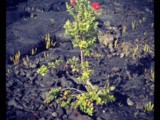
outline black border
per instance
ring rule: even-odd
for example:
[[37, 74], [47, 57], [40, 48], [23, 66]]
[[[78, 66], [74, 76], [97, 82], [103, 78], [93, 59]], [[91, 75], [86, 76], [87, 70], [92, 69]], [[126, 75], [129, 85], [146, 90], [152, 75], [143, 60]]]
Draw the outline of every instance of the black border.
[[5, 61], [6, 61], [5, 57], [6, 53], [6, 43], [5, 45], [6, 41], [5, 43], [6, 37], [6, 1], [2, 0], [4, 1], [1, 1], [0, 6], [0, 13], [1, 11], [0, 20], [0, 28], [1, 26], [0, 31], [0, 69], [1, 67], [0, 74], [0, 118], [1, 120], [5, 120], [6, 118], [6, 88], [5, 84], [6, 86], [5, 82], [6, 83], [5, 79], [6, 81], [5, 76], [6, 72], [5, 70], [6, 66], [4, 65], [6, 65]]
[[160, 65], [159, 67], [160, 59], [160, 51], [157, 49], [160, 49], [160, 31], [159, 33], [160, 27], [160, 7], [159, 5], [160, 1], [158, 0], [154, 0], [154, 9], [155, 15], [154, 13], [155, 17], [155, 26], [154, 24], [155, 28], [155, 95], [154, 93], [155, 97], [154, 110], [155, 110], [154, 112], [155, 118], [153, 119], [158, 120], [160, 119]]

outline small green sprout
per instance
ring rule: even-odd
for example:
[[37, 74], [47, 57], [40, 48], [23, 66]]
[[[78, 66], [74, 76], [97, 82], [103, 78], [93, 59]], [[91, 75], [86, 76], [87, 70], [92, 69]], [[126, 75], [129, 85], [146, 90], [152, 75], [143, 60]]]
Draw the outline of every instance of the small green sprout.
[[135, 59], [135, 55], [136, 55], [139, 49], [139, 45], [137, 45], [135, 49], [134, 47], [134, 51], [132, 55], [133, 59]]
[[118, 46], [118, 39], [116, 39], [114, 43], [114, 48], [117, 48]]
[[103, 57], [105, 55], [95, 52], [91, 52], [91, 56], [98, 57]]
[[31, 54], [34, 55], [36, 54], [37, 50], [37, 48], [33, 48]]
[[127, 56], [129, 51], [130, 46], [131, 45], [126, 42], [122, 42], [121, 46], [122, 52], [125, 56]]
[[61, 91], [61, 88], [54, 88], [50, 90], [48, 94], [48, 96], [45, 100], [44, 102], [46, 103], [50, 103], [52, 100], [56, 99]]
[[10, 59], [13, 63], [14, 65], [18, 65], [20, 61], [20, 54], [21, 56], [20, 51], [19, 51], [14, 55], [16, 56], [10, 57]]
[[144, 52], [149, 53], [150, 49], [149, 45], [145, 44], [143, 50]]
[[43, 75], [41, 76], [45, 76], [45, 75], [48, 71], [48, 70], [47, 66], [43, 65], [37, 70], [37, 73]]
[[29, 64], [29, 58], [27, 54], [26, 57], [21, 60], [23, 60], [23, 64], [28, 68]]
[[75, 56], [74, 56], [70, 59], [68, 59], [67, 63], [71, 65], [72, 70], [73, 74], [75, 72], [79, 72], [79, 65], [80, 67], [79, 62], [79, 58]]
[[61, 60], [56, 60], [53, 62], [49, 62], [48, 65], [50, 67], [55, 68], [63, 63], [63, 61]]
[[43, 54], [44, 58], [46, 58], [50, 56], [50, 54], [45, 52]]
[[46, 45], [46, 49], [50, 49], [48, 48], [53, 47], [57, 44], [56, 43], [55, 41], [54, 44], [50, 37], [50, 34], [47, 34], [44, 38], [44, 40]]
[[135, 24], [136, 23], [132, 22], [132, 29], [135, 29]]
[[153, 111], [154, 107], [154, 106], [155, 105], [150, 102], [149, 102], [144, 106], [145, 112], [149, 112]]

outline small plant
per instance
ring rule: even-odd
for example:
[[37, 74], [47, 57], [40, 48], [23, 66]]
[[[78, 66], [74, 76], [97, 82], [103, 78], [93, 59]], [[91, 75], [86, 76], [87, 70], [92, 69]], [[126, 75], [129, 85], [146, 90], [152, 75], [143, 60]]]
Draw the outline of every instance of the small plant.
[[135, 55], [136, 55], [139, 49], [139, 45], [137, 45], [136, 48], [135, 47], [132, 55], [133, 59], [135, 59]]
[[[73, 40], [72, 42], [74, 47], [79, 48], [81, 53], [81, 62], [85, 61], [84, 60], [84, 56], [89, 56], [90, 54], [91, 49], [93, 46], [96, 39], [95, 35], [96, 33], [95, 29], [97, 28], [98, 22], [96, 22], [96, 17], [97, 19], [100, 14], [95, 10], [99, 10], [100, 8], [99, 4], [95, 3], [96, 2], [92, 3], [92, 7], [90, 4], [90, 1], [84, 0], [78, 0], [75, 5], [73, 7], [73, 4], [70, 6], [67, 2], [66, 7], [68, 12], [73, 16], [74, 20], [74, 21], [67, 20], [64, 26], [64, 27], [66, 30], [66, 35], [72, 38], [73, 38]], [[75, 3], [71, 0], [71, 3]]]
[[150, 49], [149, 45], [145, 44], [143, 50], [144, 52], [149, 53], [150, 51]]
[[[102, 105], [108, 102], [112, 102], [115, 101], [115, 97], [112, 95], [110, 95], [110, 92], [114, 90], [115, 88], [116, 87], [112, 86], [108, 88], [100, 88], [94, 85], [92, 89], [90, 86], [88, 86], [86, 87], [87, 91], [83, 91], [73, 88], [54, 88], [49, 91], [48, 96], [45, 100], [44, 102], [46, 103], [50, 103], [51, 101], [55, 100], [55, 102], [61, 105], [61, 107], [67, 108], [71, 106], [74, 108], [78, 108], [82, 111], [86, 113], [91, 116], [93, 115], [94, 109], [94, 105]], [[76, 102], [71, 102], [74, 101]]]
[[10, 57], [10, 59], [13, 63], [14, 65], [18, 65], [20, 61], [20, 54], [21, 56], [20, 51], [19, 51], [14, 55], [16, 56]]
[[132, 22], [132, 29], [135, 29], [135, 24], [136, 23]]
[[43, 54], [44, 58], [46, 58], [50, 56], [50, 54], [45, 52]]
[[93, 51], [92, 53], [91, 51], [91, 56], [96, 57], [103, 57], [104, 55]]
[[100, 35], [102, 34], [98, 35], [98, 39], [100, 44], [106, 46], [108, 46], [109, 41], [107, 40], [105, 35]]
[[23, 64], [28, 68], [29, 64], [29, 58], [27, 54], [26, 57], [21, 60], [23, 60]]
[[108, 46], [112, 44], [113, 40], [113, 36], [110, 34], [103, 34], [105, 35], [101, 34], [99, 36], [98, 34], [98, 39], [101, 45]]
[[74, 20], [72, 23], [69, 19], [64, 26], [65, 30], [66, 30], [66, 34], [72, 38], [72, 43], [74, 47], [79, 48], [80, 52], [80, 62], [79, 64], [79, 59], [75, 57], [72, 58], [67, 61], [71, 66], [73, 72], [78, 72], [79, 76], [75, 78], [75, 81], [85, 87], [85, 89], [81, 90], [80, 90], [76, 88], [60, 88], [62, 87], [50, 89], [51, 90], [48, 95], [44, 102], [47, 103], [54, 101], [59, 104], [63, 107], [67, 108], [69, 107], [78, 108], [85, 113], [92, 116], [94, 112], [94, 105], [102, 105], [115, 100], [115, 97], [110, 93], [116, 88], [113, 86], [109, 87], [99, 88], [100, 87], [94, 85], [90, 82], [90, 78], [94, 71], [90, 69], [90, 64], [85, 58], [86, 56], [90, 56], [92, 49], [91, 49], [94, 45], [96, 39], [95, 34], [95, 29], [97, 28], [98, 22], [97, 24], [96, 19], [99, 15], [97, 11], [98, 10], [100, 9], [99, 3], [94, 2], [91, 6], [90, 1], [86, 0], [71, 0], [70, 5], [67, 2], [66, 7], [68, 12], [73, 16]]
[[118, 46], [118, 40], [117, 38], [114, 42], [114, 48], [117, 48]]
[[82, 82], [83, 83], [84, 83], [92, 87], [94, 86], [89, 82], [91, 81], [89, 81], [91, 74], [92, 76], [93, 70], [91, 70], [89, 66], [89, 62], [87, 61], [83, 62], [81, 64], [81, 74], [80, 78], [79, 76], [77, 80]]
[[54, 42], [54, 44], [50, 37], [50, 34], [47, 34], [44, 38], [44, 40], [46, 45], [46, 49], [48, 49], [52, 46], [53, 48], [56, 44], [56, 42]]
[[[129, 52], [130, 44], [126, 42], [122, 42], [121, 46], [120, 46], [122, 50], [122, 53], [126, 56], [127, 56]], [[122, 58], [122, 57], [121, 56], [121, 58]]]
[[150, 70], [151, 78], [153, 81], [155, 78], [155, 73], [153, 69]]
[[56, 60], [53, 62], [49, 62], [48, 64], [49, 68], [53, 67], [51, 68], [55, 68], [64, 62], [61, 60]]
[[66, 64], [70, 64], [71, 68], [72, 68], [72, 72], [75, 73], [75, 72], [79, 72], [79, 58], [75, 56], [74, 56], [66, 62], [68, 63]]
[[43, 65], [37, 70], [37, 73], [43, 75], [41, 76], [45, 76], [45, 75], [48, 71], [48, 70], [47, 66]]
[[122, 34], [124, 35], [126, 32], [127, 27], [123, 25], [122, 28]]
[[145, 112], [149, 112], [153, 111], [154, 106], [155, 105], [150, 102], [148, 102], [144, 107], [145, 111], [144, 109]]
[[31, 54], [34, 55], [36, 54], [37, 50], [37, 48], [33, 48]]

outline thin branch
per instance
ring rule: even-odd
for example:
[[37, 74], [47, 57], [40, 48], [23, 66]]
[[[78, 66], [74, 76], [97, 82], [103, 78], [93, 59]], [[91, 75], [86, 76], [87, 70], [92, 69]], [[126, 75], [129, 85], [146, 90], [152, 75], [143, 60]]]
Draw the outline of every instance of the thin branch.
[[79, 90], [75, 88], [65, 88], [63, 89], [62, 90], [62, 91], [69, 90], [73, 90], [77, 91], [81, 93], [86, 93], [86, 92]]

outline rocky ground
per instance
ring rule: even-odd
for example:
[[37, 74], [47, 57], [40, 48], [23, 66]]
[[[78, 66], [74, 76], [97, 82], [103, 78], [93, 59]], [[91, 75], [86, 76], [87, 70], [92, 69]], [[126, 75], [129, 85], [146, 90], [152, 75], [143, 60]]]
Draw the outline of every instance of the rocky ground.
[[[154, 104], [154, 23], [154, 15], [153, 6], [154, 2], [150, 0], [111, 0], [113, 1], [105, 0], [90, 0], [93, 1], [97, 1], [101, 6], [103, 15], [98, 19], [99, 25], [97, 33], [110, 33], [110, 45], [108, 46], [103, 45], [104, 38], [106, 38], [105, 34], [98, 39], [95, 47], [93, 50], [94, 54], [87, 58], [88, 61], [92, 63], [91, 68], [95, 71], [91, 78], [91, 82], [99, 87], [103, 86], [108, 82], [116, 87], [116, 89], [113, 93], [116, 98], [116, 102], [108, 103], [102, 106], [96, 106], [94, 115], [91, 117], [83, 113], [78, 109], [75, 110], [71, 109], [65, 109], [54, 103], [48, 104], [43, 103], [47, 93], [51, 88], [60, 86], [65, 87], [80, 87], [74, 80], [72, 75], [67, 73], [65, 67], [66, 61], [74, 56], [80, 57], [80, 52], [72, 46], [71, 42], [72, 41], [65, 36], [63, 26], [66, 20], [72, 18], [66, 11], [65, 2], [69, 2], [69, 0], [25, 0], [21, 1], [7, 0], [7, 48], [6, 80], [7, 102], [7, 120], [86, 120], [154, 120], [153, 111], [146, 112], [144, 106], [150, 101]], [[63, 63], [55, 69], [51, 70], [44, 76], [37, 73], [37, 70], [40, 66], [59, 59], [63, 61]], [[48, 32], [51, 36], [51, 39], [57, 44], [46, 51], [45, 44], [43, 38]], [[17, 53], [19, 50], [21, 53], [20, 63], [15, 66], [9, 58]], [[24, 57], [26, 60], [26, 55], [28, 55], [29, 61], [28, 60], [29, 65], [27, 66], [22, 62]], [[33, 48], [37, 48], [36, 54], [32, 55], [31, 52]], [[149, 45], [149, 51], [143, 49], [145, 45]], [[134, 56], [134, 51], [138, 45], [139, 48]], [[115, 40], [119, 40], [117, 46], [115, 44]]]

